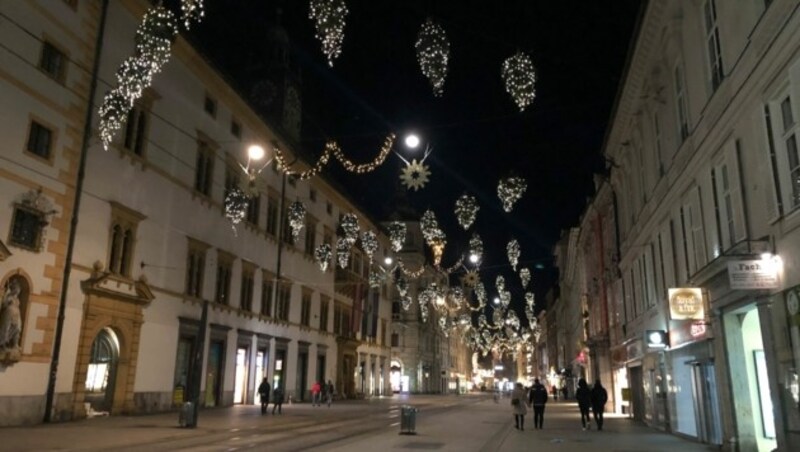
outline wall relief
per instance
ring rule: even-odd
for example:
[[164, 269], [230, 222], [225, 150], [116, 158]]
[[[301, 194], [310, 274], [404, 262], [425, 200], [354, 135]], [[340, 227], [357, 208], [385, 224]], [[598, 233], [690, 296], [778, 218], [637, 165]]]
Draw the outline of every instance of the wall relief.
[[0, 304], [0, 363], [5, 364], [13, 363], [19, 361], [21, 353], [20, 347], [20, 343], [22, 328], [22, 319], [20, 301], [20, 296], [21, 288], [19, 284], [15, 279], [11, 279], [5, 287]]

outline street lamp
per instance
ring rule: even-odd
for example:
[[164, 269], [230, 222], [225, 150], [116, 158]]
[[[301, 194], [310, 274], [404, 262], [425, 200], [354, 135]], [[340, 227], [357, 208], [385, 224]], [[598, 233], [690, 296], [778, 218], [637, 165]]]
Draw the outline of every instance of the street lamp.
[[471, 253], [469, 256], [469, 261], [474, 264], [477, 264], [479, 261], [479, 256], [475, 253]]
[[393, 260], [391, 256], [386, 256], [384, 259], [384, 264], [387, 266], [391, 266], [393, 262]]
[[421, 140], [420, 139], [416, 134], [411, 133], [406, 136], [404, 141], [406, 146], [411, 149], [416, 149], [419, 145]]

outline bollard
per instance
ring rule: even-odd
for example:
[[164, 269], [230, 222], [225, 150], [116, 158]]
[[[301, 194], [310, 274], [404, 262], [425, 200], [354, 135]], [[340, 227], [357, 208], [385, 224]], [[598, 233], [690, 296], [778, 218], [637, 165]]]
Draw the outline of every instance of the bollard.
[[418, 411], [417, 409], [413, 407], [408, 405], [401, 406], [401, 425], [400, 434], [416, 435], [416, 415]]
[[194, 407], [192, 402], [185, 402], [179, 409], [179, 427], [191, 428], [196, 427], [195, 415], [194, 411]]

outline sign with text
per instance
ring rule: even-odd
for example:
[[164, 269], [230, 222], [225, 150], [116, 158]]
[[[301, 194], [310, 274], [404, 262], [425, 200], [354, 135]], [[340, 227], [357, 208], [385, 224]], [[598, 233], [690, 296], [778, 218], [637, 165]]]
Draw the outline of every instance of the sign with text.
[[728, 263], [728, 268], [729, 280], [731, 289], [774, 289], [779, 287], [778, 272], [778, 268], [772, 260], [766, 259], [757, 259], [755, 260], [747, 260], [733, 261]]
[[670, 316], [672, 320], [700, 320], [704, 319], [704, 302], [701, 288], [669, 288], [668, 295], [670, 311]]

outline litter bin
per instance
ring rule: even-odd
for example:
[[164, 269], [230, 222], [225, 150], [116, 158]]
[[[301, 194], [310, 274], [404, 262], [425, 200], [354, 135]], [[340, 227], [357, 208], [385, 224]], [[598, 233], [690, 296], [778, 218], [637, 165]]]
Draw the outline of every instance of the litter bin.
[[416, 434], [415, 427], [416, 429], [416, 415], [418, 411], [417, 409], [411, 406], [401, 406], [401, 429], [400, 434], [408, 434], [412, 435]]
[[195, 414], [194, 410], [194, 406], [192, 402], [186, 402], [179, 408], [179, 423], [180, 427], [192, 428], [196, 427]]

